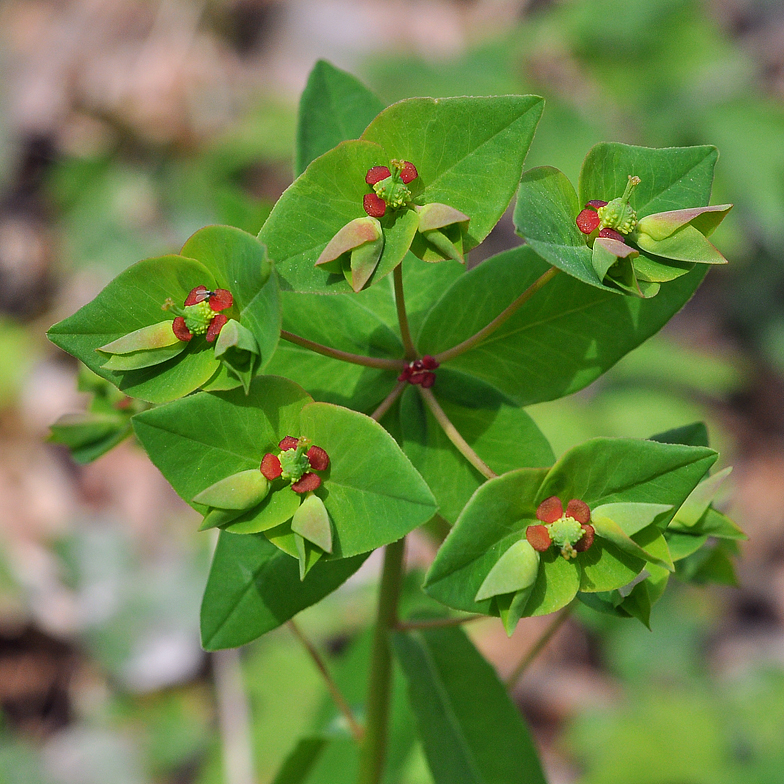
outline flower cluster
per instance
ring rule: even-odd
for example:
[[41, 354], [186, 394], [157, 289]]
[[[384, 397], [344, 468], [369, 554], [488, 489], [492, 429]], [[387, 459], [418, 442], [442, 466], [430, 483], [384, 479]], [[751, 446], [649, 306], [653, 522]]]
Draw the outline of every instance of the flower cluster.
[[685, 274], [693, 263], [727, 263], [722, 255], [706, 238], [719, 224], [732, 206], [723, 205], [682, 209], [648, 215], [639, 219], [630, 202], [634, 190], [641, 182], [641, 178], [630, 174], [623, 195], [608, 202], [598, 199], [588, 201], [576, 218], [576, 225], [592, 249], [592, 266], [600, 281], [623, 291], [643, 297], [650, 297], [659, 292], [660, 284]]
[[398, 377], [398, 381], [405, 381], [409, 383], [422, 386], [424, 388], [431, 388], [435, 382], [436, 378], [434, 371], [440, 366], [436, 359], [428, 354], [419, 359], [415, 360], [408, 364]]
[[544, 552], [554, 544], [559, 548], [563, 557], [568, 560], [576, 558], [577, 554], [588, 550], [594, 542], [595, 528], [590, 524], [591, 514], [588, 505], [580, 499], [569, 500], [565, 513], [561, 500], [555, 495], [544, 500], [537, 508], [536, 517], [541, 523], [527, 527], [525, 532], [527, 540], [537, 552]]
[[167, 300], [162, 307], [176, 314], [171, 328], [178, 339], [184, 341], [190, 341], [194, 335], [205, 334], [207, 342], [214, 342], [223, 327], [228, 322], [228, 317], [221, 312], [233, 306], [233, 295], [226, 289], [209, 290], [205, 285], [199, 285], [192, 289], [186, 298], [182, 308], [175, 305], [171, 299]]
[[391, 160], [390, 164], [391, 168], [381, 165], [374, 166], [369, 169], [365, 178], [366, 183], [373, 187], [373, 193], [366, 194], [363, 198], [363, 208], [370, 217], [379, 218], [384, 216], [388, 207], [392, 209], [397, 209], [410, 203], [412, 196], [411, 191], [406, 186], [419, 176], [415, 165], [408, 161]]
[[302, 494], [316, 490], [321, 484], [321, 477], [312, 471], [325, 471], [329, 466], [329, 457], [325, 450], [318, 446], [312, 445], [310, 441], [304, 437], [296, 438], [292, 436], [287, 436], [279, 442], [280, 454], [266, 453], [262, 459], [260, 469], [265, 478], [271, 481], [280, 478], [291, 482], [291, 489], [295, 492]]

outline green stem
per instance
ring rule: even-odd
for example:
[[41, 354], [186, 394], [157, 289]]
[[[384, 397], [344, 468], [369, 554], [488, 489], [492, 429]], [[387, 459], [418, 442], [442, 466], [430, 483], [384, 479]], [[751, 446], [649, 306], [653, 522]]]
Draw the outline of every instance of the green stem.
[[381, 403], [371, 415], [371, 418], [378, 422], [391, 407], [400, 396], [407, 385], [408, 382], [404, 381], [398, 381], [396, 385], [385, 399]]
[[393, 275], [396, 306], [401, 335], [406, 357], [410, 360], [417, 359], [417, 352], [412, 340], [405, 305], [402, 274], [402, 264], [399, 264], [394, 270]]
[[505, 685], [507, 689], [511, 690], [522, 676], [532, 662], [546, 646], [558, 630], [569, 617], [575, 604], [573, 602], [562, 609], [558, 615], [552, 620], [542, 635], [528, 652], [524, 656], [506, 680]]
[[328, 357], [351, 363], [379, 369], [399, 371], [408, 364], [402, 360], [397, 360], [365, 356], [339, 350], [315, 342], [285, 330], [281, 330], [281, 338]]
[[363, 735], [363, 729], [357, 721], [348, 703], [330, 673], [325, 662], [313, 644], [302, 632], [294, 620], [289, 620], [288, 625], [293, 633], [305, 648], [323, 677], [327, 687], [337, 707], [343, 715], [355, 740], [361, 742]]
[[386, 754], [392, 679], [392, 657], [389, 635], [397, 623], [397, 608], [402, 582], [405, 538], [385, 547], [384, 563], [379, 593], [377, 616], [372, 645], [370, 672], [366, 709], [365, 733], [360, 752], [360, 763], [358, 784], [378, 784], [382, 781]]
[[485, 478], [490, 479], [498, 476], [478, 455], [465, 440], [449, 419], [437, 401], [431, 390], [418, 386], [419, 391], [425, 403], [451, 442], [458, 450]]
[[433, 356], [439, 363], [443, 363], [473, 348], [484, 340], [504, 323], [524, 304], [538, 291], [555, 276], [559, 269], [552, 266], [535, 281], [495, 318], [475, 334], [459, 344]]

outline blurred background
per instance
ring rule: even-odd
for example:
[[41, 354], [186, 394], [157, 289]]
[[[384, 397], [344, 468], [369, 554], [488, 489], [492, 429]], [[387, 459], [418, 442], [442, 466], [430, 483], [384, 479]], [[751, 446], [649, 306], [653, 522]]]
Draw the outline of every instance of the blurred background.
[[[720, 148], [713, 201], [737, 204], [715, 237], [731, 264], [712, 273], [674, 323], [586, 391], [530, 410], [559, 453], [592, 435], [644, 436], [702, 419], [734, 474], [724, 507], [749, 534], [736, 567], [706, 589], [673, 585], [653, 612], [652, 627], [582, 612], [564, 625], [513, 693], [535, 731], [552, 784], [776, 784], [784, 767], [784, 143], [784, 6], [776, 0], [209, 0], [5, 0], [0, 11], [0, 784], [246, 784], [225, 771], [252, 751], [259, 784], [268, 783], [299, 734], [318, 723], [326, 693], [310, 660], [286, 627], [243, 649], [240, 656], [207, 655], [199, 648], [198, 611], [214, 539], [196, 532], [197, 520], [130, 440], [89, 465], [76, 465], [65, 448], [45, 442], [49, 425], [64, 413], [82, 410], [88, 397], [76, 389], [77, 364], [45, 341], [44, 330], [92, 298], [118, 272], [143, 257], [176, 252], [191, 233], [207, 223], [228, 223], [255, 233], [291, 177], [297, 99], [314, 61], [321, 56], [359, 76], [388, 103], [409, 96], [535, 92], [548, 102], [526, 165], [555, 164], [575, 181], [584, 154], [598, 140], [660, 146], [712, 143]], [[302, 613], [300, 625], [340, 669], [357, 631], [371, 614], [373, 564], [317, 609]], [[472, 623], [469, 633], [502, 674], [509, 672], [548, 622], [529, 618], [509, 641], [496, 621]], [[430, 784], [421, 757], [414, 749], [397, 784]], [[506, 218], [474, 259], [518, 242]], [[411, 568], [425, 568], [432, 544], [413, 542]]]

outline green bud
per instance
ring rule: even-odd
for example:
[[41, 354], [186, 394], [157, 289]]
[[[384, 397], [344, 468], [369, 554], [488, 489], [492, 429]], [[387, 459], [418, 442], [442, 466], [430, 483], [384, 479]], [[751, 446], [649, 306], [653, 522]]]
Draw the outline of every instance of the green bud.
[[622, 196], [612, 200], [597, 210], [600, 221], [600, 228], [611, 228], [623, 234], [627, 234], [633, 230], [637, 223], [636, 213], [629, 203], [633, 189], [641, 182], [640, 178], [629, 174], [627, 185]]
[[412, 195], [410, 190], [399, 178], [396, 174], [394, 174], [376, 183], [372, 186], [375, 193], [380, 198], [386, 203], [389, 208], [396, 209], [406, 205], [411, 201]]
[[304, 445], [300, 445], [295, 448], [282, 451], [279, 456], [282, 472], [281, 476], [285, 480], [290, 480], [294, 483], [300, 480], [304, 473], [310, 470], [310, 464], [305, 453], [307, 447]]

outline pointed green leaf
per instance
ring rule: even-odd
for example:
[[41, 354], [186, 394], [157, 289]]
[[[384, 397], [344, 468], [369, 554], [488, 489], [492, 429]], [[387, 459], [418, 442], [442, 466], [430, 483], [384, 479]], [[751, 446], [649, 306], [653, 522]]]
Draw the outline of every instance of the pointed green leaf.
[[295, 174], [300, 175], [314, 159], [346, 140], [357, 139], [377, 114], [383, 110], [384, 104], [380, 99], [352, 75], [337, 68], [325, 60], [318, 60], [313, 68], [300, 100], [297, 133]]
[[301, 502], [301, 496], [290, 489], [290, 485], [274, 487], [264, 500], [257, 506], [235, 517], [232, 523], [225, 527], [226, 531], [235, 534], [245, 534], [267, 532], [290, 520], [298, 508]]
[[[594, 380], [627, 353], [660, 329], [686, 302], [704, 275], [704, 268], [699, 268], [664, 287], [656, 297], [645, 301], [606, 292], [559, 274], [536, 293], [499, 328], [476, 347], [443, 364], [443, 368], [480, 379], [520, 405], [558, 398], [581, 389]], [[538, 257], [530, 247], [524, 246], [491, 258], [458, 278], [425, 317], [418, 340], [420, 352], [434, 355], [468, 339], [491, 321], [549, 269], [549, 265]], [[471, 300], [472, 308], [464, 307]]]
[[169, 401], [189, 393], [209, 380], [218, 368], [211, 345], [199, 336], [188, 342], [181, 354], [159, 365], [116, 373], [102, 367], [107, 357], [95, 351], [140, 329], [161, 323], [163, 305], [168, 297], [181, 305], [191, 289], [199, 285], [217, 287], [212, 273], [200, 262], [177, 255], [139, 261], [127, 269], [105, 287], [93, 300], [71, 316], [50, 328], [48, 336], [54, 343], [78, 358], [94, 372], [117, 386], [131, 396], [157, 403]]
[[240, 324], [236, 319], [230, 319], [221, 330], [215, 344], [215, 356], [229, 369], [230, 373], [239, 379], [245, 392], [249, 392], [250, 384], [260, 366], [261, 357], [257, 341], [251, 332]]
[[298, 534], [294, 533], [294, 538], [299, 567], [299, 571], [300, 581], [304, 580], [307, 575], [324, 553], [323, 549], [314, 546], [307, 540]]
[[490, 600], [476, 603], [475, 598], [488, 574], [504, 552], [522, 537], [528, 524], [535, 522], [536, 508], [532, 502], [546, 474], [547, 469], [517, 469], [485, 482], [474, 493], [441, 547], [426, 576], [425, 589], [429, 595], [446, 605], [469, 612], [493, 613]]
[[239, 472], [224, 478], [204, 489], [193, 498], [194, 503], [223, 509], [246, 510], [260, 503], [266, 496], [269, 491], [269, 482], [261, 473], [259, 468]]
[[[718, 492], [721, 486], [732, 471], [732, 467], [728, 467], [699, 483], [676, 512], [670, 526], [674, 530], [687, 530], [696, 526], [705, 513]], [[701, 526], [698, 533], [703, 533]]]
[[632, 502], [628, 503], [611, 503], [592, 508], [591, 513], [592, 520], [595, 514], [608, 517], [620, 526], [625, 534], [632, 536], [651, 524], [660, 516], [673, 509], [672, 505]]
[[54, 443], [64, 444], [70, 449], [72, 458], [78, 463], [83, 464], [91, 462], [107, 452], [130, 435], [132, 431], [129, 418], [111, 414], [102, 414], [86, 412], [77, 414], [67, 414], [61, 417], [50, 427], [51, 433], [49, 440]]
[[338, 587], [360, 567], [366, 556], [316, 564], [304, 581], [300, 581], [297, 561], [274, 546], [262, 534], [242, 536], [221, 532], [216, 549], [201, 608], [201, 637], [203, 647], [208, 650], [236, 647], [251, 641], [284, 623], [303, 609], [319, 601]]
[[519, 182], [523, 164], [542, 110], [543, 100], [535, 96], [498, 96], [494, 97], [466, 97], [441, 99], [417, 98], [401, 101], [384, 110], [365, 130], [361, 139], [379, 144], [391, 159], [409, 160], [416, 166], [419, 176], [411, 185], [417, 204], [444, 203], [470, 217], [464, 250], [468, 251], [482, 241], [498, 221], [511, 200]]
[[727, 260], [698, 230], [691, 226], [685, 226], [670, 236], [660, 240], [655, 240], [643, 233], [636, 233], [633, 239], [640, 249], [656, 256], [677, 261], [711, 264], [726, 264]]
[[714, 537], [728, 539], [744, 540], [748, 538], [746, 534], [741, 530], [737, 524], [724, 514], [713, 508], [709, 508], [704, 515], [698, 526], [699, 534], [707, 534]]
[[330, 738], [323, 736], [309, 736], [300, 739], [294, 748], [285, 759], [275, 778], [271, 784], [306, 784], [309, 775], [330, 742]]
[[516, 593], [532, 586], [536, 579], [539, 567], [539, 555], [526, 539], [520, 539], [504, 552], [490, 571], [480, 587], [475, 598], [477, 602], [502, 594]]
[[309, 494], [301, 503], [293, 516], [291, 525], [292, 531], [328, 553], [332, 553], [332, 531], [328, 513], [322, 500], [316, 494]]
[[518, 711], [492, 668], [459, 629], [434, 629], [422, 632], [396, 633], [393, 638], [395, 654], [402, 665], [408, 685], [410, 700], [420, 736], [435, 784], [546, 784], [535, 747]]
[[604, 513], [592, 513], [591, 522], [598, 536], [608, 540], [623, 552], [636, 557], [662, 566], [666, 565], [664, 561], [646, 551], [625, 533], [618, 523]]
[[563, 173], [552, 167], [538, 167], [525, 172], [521, 181], [514, 213], [514, 222], [517, 231], [534, 251], [553, 265], [579, 280], [599, 288], [606, 288], [594, 269], [591, 250], [586, 243], [586, 236], [580, 232], [575, 222], [582, 206], [572, 185]]
[[[151, 459], [182, 498], [189, 502], [201, 491], [223, 478], [242, 471], [259, 468], [262, 457], [268, 451], [276, 450], [279, 440], [285, 435], [298, 433], [300, 411], [311, 399], [302, 389], [292, 382], [273, 376], [255, 378], [247, 397], [243, 390], [215, 393], [200, 393], [139, 414], [133, 420], [135, 432]], [[261, 510], [275, 498], [280, 498], [283, 490], [273, 490], [261, 506]], [[198, 506], [198, 510], [204, 514], [205, 507]]]
[[499, 595], [494, 598], [496, 608], [505, 630], [509, 638], [513, 634], [520, 619], [524, 614], [528, 602], [533, 591], [534, 583], [529, 586], [513, 594]]
[[381, 425], [363, 414], [326, 403], [314, 403], [303, 408], [300, 418], [302, 434], [324, 449], [330, 457], [330, 468], [322, 486], [316, 492], [323, 500], [333, 526], [333, 556], [346, 557], [371, 550], [397, 540], [432, 517], [437, 507], [430, 490], [394, 440]]
[[184, 349], [186, 344], [175, 335], [172, 328], [172, 320], [167, 320], [141, 328], [101, 347], [98, 350], [105, 354], [128, 354], [146, 350], [161, 349], [178, 346], [180, 350]]
[[198, 259], [214, 273], [218, 286], [232, 292], [241, 325], [252, 333], [257, 343], [261, 357], [259, 370], [263, 371], [272, 357], [278, 344], [281, 320], [278, 283], [265, 247], [252, 235], [230, 226], [208, 226], [195, 233], [183, 246], [182, 255]]

